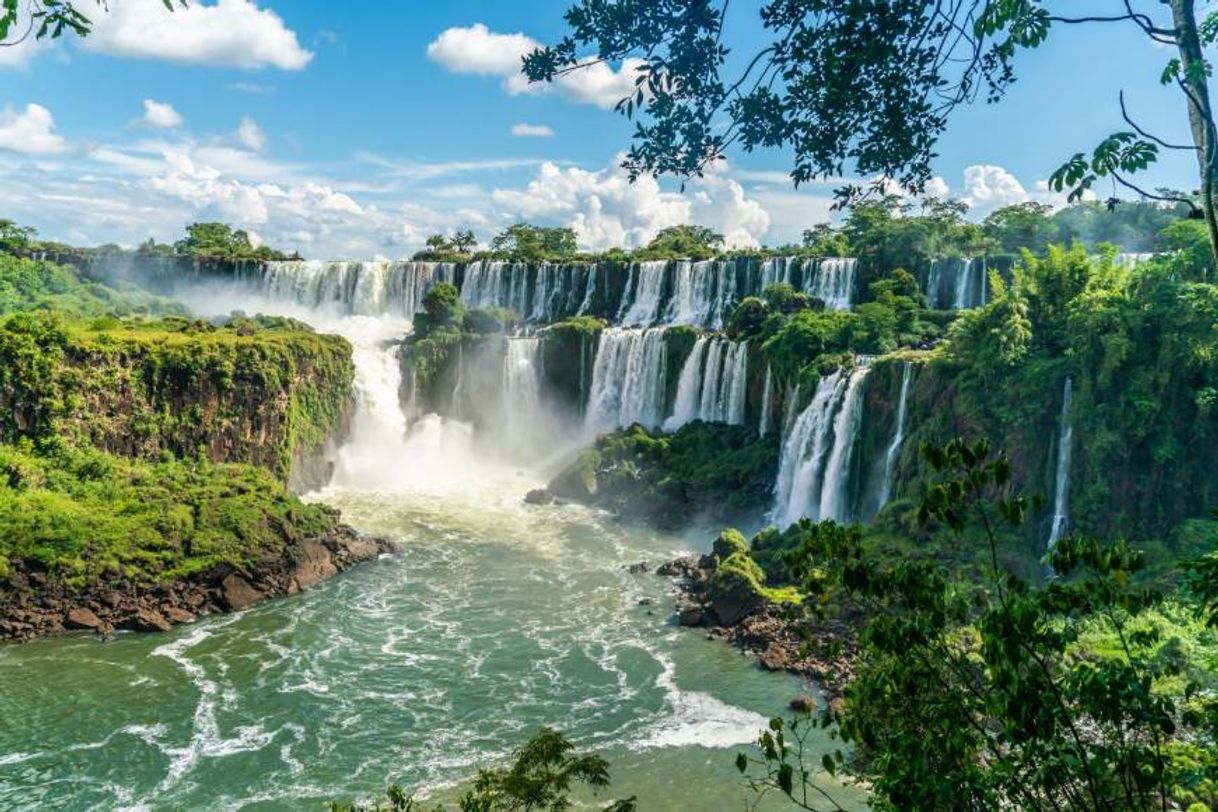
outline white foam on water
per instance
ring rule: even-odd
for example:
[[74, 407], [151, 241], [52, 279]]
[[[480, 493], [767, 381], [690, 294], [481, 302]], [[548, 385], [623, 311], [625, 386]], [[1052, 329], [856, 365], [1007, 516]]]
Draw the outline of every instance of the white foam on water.
[[694, 746], [715, 749], [720, 749], [753, 742], [769, 722], [760, 714], [724, 702], [707, 693], [681, 690], [675, 682], [675, 664], [667, 654], [652, 649], [651, 654], [661, 663], [663, 670], [656, 678], [656, 684], [664, 690], [669, 712], [651, 725], [645, 736], [634, 743], [635, 749]]

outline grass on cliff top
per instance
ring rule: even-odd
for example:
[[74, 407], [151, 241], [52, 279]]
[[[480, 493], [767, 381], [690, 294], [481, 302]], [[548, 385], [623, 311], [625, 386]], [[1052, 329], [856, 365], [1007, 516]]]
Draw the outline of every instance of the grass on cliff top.
[[17, 559], [48, 572], [52, 579], [75, 588], [117, 578], [147, 583], [181, 579], [223, 562], [240, 565], [283, 549], [286, 536], [315, 536], [332, 528], [335, 520], [324, 507], [302, 503], [268, 471], [248, 465], [214, 465], [203, 462], [169, 460], [153, 463], [124, 459], [91, 449], [70, 448], [52, 443], [41, 453], [28, 444], [0, 446], [0, 586]]

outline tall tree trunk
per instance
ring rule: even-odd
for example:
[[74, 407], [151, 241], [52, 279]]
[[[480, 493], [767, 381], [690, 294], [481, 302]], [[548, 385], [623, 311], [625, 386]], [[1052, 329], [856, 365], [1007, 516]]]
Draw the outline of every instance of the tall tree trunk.
[[1204, 215], [1211, 242], [1211, 254], [1218, 268], [1218, 184], [1218, 139], [1209, 92], [1206, 68], [1197, 27], [1195, 0], [1170, 0], [1182, 70], [1181, 81], [1187, 100], [1190, 127], [1199, 163], [1200, 185]]

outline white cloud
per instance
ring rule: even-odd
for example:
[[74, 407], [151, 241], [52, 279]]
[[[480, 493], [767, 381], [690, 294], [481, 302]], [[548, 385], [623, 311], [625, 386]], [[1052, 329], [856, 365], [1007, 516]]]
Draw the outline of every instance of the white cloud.
[[573, 167], [564, 169], [547, 162], [525, 189], [497, 189], [492, 194], [492, 201], [506, 216], [573, 227], [582, 248], [600, 250], [618, 246], [633, 247], [645, 244], [663, 227], [691, 223], [708, 226], [724, 235], [729, 247], [756, 246], [770, 224], [769, 216], [757, 201], [748, 198], [738, 183], [718, 173], [689, 182], [687, 195], [664, 191], [654, 178], [645, 175], [632, 184], [624, 171], [616, 166], [601, 171], [589, 171]]
[[541, 44], [522, 33], [500, 34], [491, 31], [481, 22], [467, 28], [453, 27], [445, 30], [427, 47], [427, 56], [453, 73], [506, 76], [519, 73], [522, 67], [521, 59]]
[[552, 83], [530, 83], [522, 73], [522, 58], [542, 44], [523, 33], [502, 34], [491, 31], [485, 24], [476, 23], [468, 27], [452, 27], [442, 32], [427, 48], [427, 56], [453, 73], [502, 77], [504, 89], [510, 94], [543, 93], [553, 90], [573, 101], [610, 108], [634, 90], [634, 78], [643, 60], [627, 59], [617, 70], [590, 57], [583, 60], [586, 67], [560, 76]]
[[250, 150], [257, 152], [262, 150], [266, 145], [267, 137], [259, 125], [251, 118], [247, 116], [242, 118], [236, 133], [236, 137], [239, 143]]
[[553, 129], [547, 125], [535, 125], [524, 123], [517, 123], [511, 129], [511, 135], [518, 137], [535, 137], [548, 138], [552, 137], [556, 134]]
[[260, 9], [254, 0], [219, 0], [210, 6], [194, 1], [187, 8], [178, 7], [170, 14], [160, 0], [112, 0], [109, 13], [98, 15], [93, 33], [83, 40], [83, 47], [109, 55], [248, 69], [274, 67], [286, 70], [300, 70], [308, 64], [314, 54], [301, 46], [295, 33], [271, 9]]
[[0, 150], [6, 150], [33, 155], [49, 155], [63, 152], [67, 147], [65, 139], [54, 132], [54, 120], [50, 111], [41, 105], [30, 103], [21, 111], [7, 106], [0, 114]]
[[183, 122], [183, 118], [170, 104], [160, 102], [150, 99], [145, 99], [143, 103], [144, 111], [143, 122], [151, 127], [161, 129], [177, 129]]
[[983, 216], [1001, 207], [1027, 201], [1030, 197], [1026, 189], [1012, 174], [1002, 167], [993, 165], [974, 165], [966, 168], [964, 172], [964, 188], [960, 198], [970, 205], [970, 209], [975, 215]]
[[229, 88], [236, 91], [246, 93], [253, 95], [266, 95], [273, 94], [276, 89], [272, 86], [260, 83], [246, 82], [235, 82], [229, 85]]

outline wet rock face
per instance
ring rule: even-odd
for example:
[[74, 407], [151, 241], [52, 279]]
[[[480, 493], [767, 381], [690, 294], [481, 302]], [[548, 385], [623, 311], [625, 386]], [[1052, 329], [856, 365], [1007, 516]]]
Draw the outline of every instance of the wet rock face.
[[106, 639], [117, 629], [144, 632], [162, 632], [208, 614], [243, 611], [271, 598], [295, 594], [325, 580], [360, 562], [372, 560], [394, 549], [386, 540], [362, 537], [346, 526], [339, 526], [331, 536], [296, 540], [277, 556], [264, 559], [240, 570], [226, 564], [193, 580], [150, 585], [117, 580], [82, 590], [72, 590], [50, 580], [42, 573], [13, 569], [6, 585], [0, 586], [0, 641], [19, 641], [77, 631], [90, 631]]

